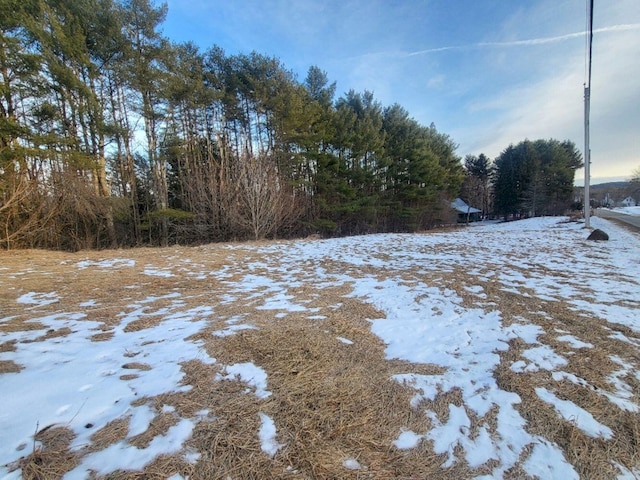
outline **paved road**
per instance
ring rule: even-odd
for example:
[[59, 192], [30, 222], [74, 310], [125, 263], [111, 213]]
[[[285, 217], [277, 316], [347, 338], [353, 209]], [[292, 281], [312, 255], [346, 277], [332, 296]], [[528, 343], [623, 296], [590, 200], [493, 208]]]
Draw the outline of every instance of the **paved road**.
[[640, 216], [632, 215], [628, 215], [618, 212], [610, 210], [604, 209], [594, 209], [594, 215], [603, 218], [610, 220], [623, 225], [627, 227], [631, 230], [636, 232], [640, 232]]

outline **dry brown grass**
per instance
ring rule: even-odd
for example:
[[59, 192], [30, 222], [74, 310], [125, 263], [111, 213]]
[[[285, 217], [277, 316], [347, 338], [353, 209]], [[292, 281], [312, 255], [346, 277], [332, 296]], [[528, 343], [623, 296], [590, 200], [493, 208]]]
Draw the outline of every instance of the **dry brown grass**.
[[0, 360], [0, 374], [11, 373], [18, 373], [21, 369], [22, 371], [22, 366], [18, 365], [14, 361], [10, 360]]
[[90, 451], [98, 451], [103, 449], [114, 443], [125, 439], [128, 433], [130, 417], [125, 417], [123, 418], [119, 418], [110, 422], [106, 425], [95, 432], [91, 437], [91, 443], [86, 450]]
[[[425, 416], [406, 408], [413, 393], [390, 378], [394, 371], [394, 364], [385, 361], [381, 343], [369, 333], [358, 337], [353, 346], [342, 343], [335, 338], [350, 329], [350, 339], [360, 327], [357, 320], [349, 327], [343, 312], [338, 311], [325, 322], [311, 323], [293, 319], [262, 327], [260, 331], [245, 331], [217, 345], [218, 358], [224, 358], [226, 363], [253, 361], [264, 368], [268, 375], [271, 396], [261, 401], [244, 393], [244, 387], [235, 382], [223, 381], [215, 385], [209, 401], [215, 421], [200, 424], [194, 433], [193, 444], [197, 450], [207, 452], [195, 466], [194, 478], [368, 478], [445, 478], [449, 475], [469, 475], [461, 465], [445, 474], [439, 466], [443, 461], [427, 451], [426, 446], [409, 452], [401, 452], [389, 446], [404, 426], [424, 431], [428, 425]], [[275, 419], [278, 426], [278, 441], [285, 445], [272, 460], [260, 453], [260, 445], [255, 433], [259, 427], [259, 412], [263, 412]], [[350, 471], [341, 464], [348, 458], [355, 458], [364, 466], [362, 470]], [[371, 308], [351, 302], [345, 311]]]
[[[611, 360], [612, 354], [624, 358], [633, 355], [627, 345], [623, 342], [609, 338], [610, 331], [601, 319], [582, 317], [576, 320], [576, 313], [559, 301], [542, 306], [544, 312], [550, 315], [552, 319], [540, 319], [536, 322], [547, 332], [538, 339], [551, 347], [569, 362], [561, 369], [587, 381], [589, 386], [577, 385], [567, 380], [555, 381], [547, 371], [514, 373], [509, 367], [516, 361], [520, 360], [522, 351], [531, 346], [519, 339], [511, 340], [509, 350], [501, 354], [502, 361], [495, 373], [499, 385], [502, 389], [517, 393], [522, 401], [518, 408], [520, 413], [527, 421], [527, 430], [555, 442], [562, 448], [568, 461], [573, 465], [582, 478], [597, 479], [615, 478], [619, 473], [612, 463], [612, 458], [631, 469], [640, 463], [640, 416], [635, 412], [625, 411], [613, 405], [599, 390], [612, 391], [612, 384], [607, 378], [621, 367]], [[611, 440], [589, 437], [572, 422], [559, 418], [553, 407], [539, 399], [535, 391], [536, 386], [551, 389], [558, 398], [570, 401], [591, 413], [597, 421], [610, 428], [615, 433]], [[572, 349], [569, 344], [556, 340], [561, 334], [554, 331], [558, 328], [569, 332], [583, 341], [593, 344], [593, 348]], [[526, 311], [538, 311], [539, 302], [522, 298], [517, 301], [522, 306], [511, 313], [526, 316]], [[636, 389], [635, 402], [640, 398]], [[633, 379], [628, 382], [633, 385]]]
[[[70, 253], [30, 251], [0, 252], [0, 263], [11, 273], [0, 289], [0, 305], [7, 320], [0, 323], [0, 332], [43, 330], [35, 342], [73, 333], [68, 329], [50, 330], [33, 318], [58, 312], [79, 311], [79, 303], [93, 299], [94, 304], [83, 308], [88, 320], [101, 321], [102, 329], [91, 338], [95, 341], [109, 341], [128, 306], [152, 294], [158, 297], [179, 291], [185, 308], [206, 304], [215, 305], [216, 317], [195, 337], [218, 363], [211, 365], [194, 360], [183, 363], [184, 383], [193, 387], [188, 391], [140, 399], [137, 404], [149, 405], [156, 415], [147, 431], [126, 441], [142, 449], [182, 418], [196, 418], [204, 409], [209, 413], [199, 420], [186, 447], [201, 456], [191, 464], [180, 455], [159, 457], [141, 472], [116, 471], [104, 479], [165, 478], [175, 473], [194, 479], [258, 479], [281, 478], [304, 479], [434, 479], [467, 478], [492, 472], [493, 461], [474, 471], [465, 464], [463, 452], [456, 451], [458, 461], [450, 469], [442, 469], [445, 455], [435, 455], [430, 441], [423, 440], [417, 448], [401, 451], [392, 446], [402, 429], [425, 432], [432, 426], [424, 410], [433, 411], [443, 423], [448, 417], [449, 405], [463, 405], [460, 391], [453, 389], [414, 409], [408, 405], [415, 391], [391, 379], [395, 373], [443, 374], [441, 367], [385, 359], [383, 342], [371, 333], [368, 319], [383, 317], [382, 313], [348, 295], [349, 285], [318, 289], [311, 284], [290, 289], [288, 293], [326, 318], [310, 321], [308, 313], [290, 313], [279, 319], [276, 311], [257, 310], [258, 299], [222, 304], [217, 299], [229, 291], [229, 285], [211, 276], [184, 275], [186, 271], [210, 272], [256, 260], [256, 254], [239, 247], [230, 251], [221, 246]], [[518, 339], [512, 340], [494, 374], [500, 388], [518, 394], [522, 400], [518, 407], [530, 433], [540, 435], [558, 444], [583, 478], [614, 478], [613, 458], [630, 468], [640, 464], [640, 421], [637, 413], [622, 411], [597, 391], [613, 389], [608, 377], [620, 368], [610, 356], [638, 362], [638, 351], [609, 336], [615, 328], [634, 340], [639, 338], [628, 328], [608, 324], [602, 319], [579, 316], [564, 301], [550, 302], [505, 292], [495, 279], [482, 284], [487, 298], [479, 298], [463, 288], [475, 282], [462, 267], [424, 277], [425, 282], [456, 290], [466, 307], [499, 309], [505, 324], [525, 320], [539, 325], [545, 333], [539, 339], [568, 360], [565, 370], [587, 381], [593, 389], [566, 381], [556, 382], [547, 371], [516, 373], [509, 368], [531, 346]], [[90, 445], [78, 452], [68, 450], [73, 434], [63, 427], [51, 427], [35, 435], [42, 446], [25, 453], [19, 465], [25, 479], [57, 479], [78, 465], [83, 455], [126, 439], [130, 420], [126, 417], [114, 420], [94, 433]], [[560, 419], [552, 407], [537, 397], [535, 387], [544, 387], [584, 408], [615, 432], [613, 440], [591, 438], [570, 422]], [[233, 380], [213, 380], [223, 373], [223, 365], [252, 361], [267, 372], [270, 396], [264, 399], [246, 393], [247, 385]], [[273, 418], [277, 426], [277, 441], [284, 446], [271, 458], [262, 451], [258, 434], [261, 412]], [[43, 293], [56, 291], [60, 301], [42, 308], [16, 304], [15, 297], [31, 291]], [[108, 258], [135, 259], [135, 267], [77, 269], [73, 266], [80, 260], [98, 261]], [[171, 303], [169, 299], [154, 303], [152, 312], [126, 326], [127, 331], [139, 331], [156, 326], [162, 317], [151, 313]], [[257, 326], [223, 338], [211, 334], [224, 327], [223, 320], [242, 314], [242, 322]], [[558, 340], [558, 328], [593, 344], [595, 348], [577, 350]], [[153, 367], [134, 357], [122, 367], [131, 371], [120, 378], [130, 378]], [[496, 410], [477, 420], [469, 412], [474, 433], [485, 422], [494, 433]], [[0, 361], [0, 375], [19, 374], [20, 366], [10, 361]], [[631, 374], [624, 379], [631, 385], [636, 402], [640, 396], [640, 382]], [[144, 273], [147, 266], [173, 273], [174, 277], [155, 277]], [[520, 464], [508, 471], [506, 478], [527, 478]], [[349, 458], [355, 458], [363, 468], [349, 471], [342, 463]], [[0, 352], [16, 350], [16, 341], [0, 343]], [[384, 271], [369, 269], [357, 274], [384, 276]], [[341, 269], [337, 262], [327, 261], [323, 268]], [[241, 274], [232, 272], [228, 282], [239, 281]], [[176, 259], [188, 259], [192, 262], [182, 268]], [[354, 344], [341, 343], [337, 337], [349, 338]], [[418, 272], [406, 272], [408, 278], [416, 279]], [[174, 412], [162, 410], [166, 405], [175, 408]]]
[[75, 435], [68, 428], [53, 426], [44, 428], [35, 434], [35, 440], [41, 443], [42, 446], [34, 446], [30, 455], [22, 458], [19, 462], [19, 466], [22, 471], [22, 476], [24, 480], [40, 480], [57, 479], [61, 478], [63, 474], [71, 470], [78, 464], [79, 460], [77, 455], [69, 451], [69, 446]]

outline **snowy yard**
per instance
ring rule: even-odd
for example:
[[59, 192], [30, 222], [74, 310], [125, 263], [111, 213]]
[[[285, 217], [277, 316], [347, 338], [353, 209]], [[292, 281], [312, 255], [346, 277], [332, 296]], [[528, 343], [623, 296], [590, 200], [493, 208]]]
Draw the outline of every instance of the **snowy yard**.
[[640, 462], [640, 237], [597, 217], [591, 224], [608, 232], [610, 242], [588, 242], [582, 225], [554, 217], [423, 234], [375, 235], [348, 238], [111, 251], [69, 254], [37, 251], [0, 253], [0, 478], [133, 478], [142, 471], [157, 478], [563, 478], [639, 478]]

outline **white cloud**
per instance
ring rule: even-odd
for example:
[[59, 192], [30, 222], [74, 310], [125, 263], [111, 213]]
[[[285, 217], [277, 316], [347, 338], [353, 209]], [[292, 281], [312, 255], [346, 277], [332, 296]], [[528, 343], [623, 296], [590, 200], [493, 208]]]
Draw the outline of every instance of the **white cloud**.
[[445, 75], [441, 74], [438, 74], [429, 79], [427, 83], [427, 87], [432, 88], [439, 88], [445, 85], [445, 81], [446, 79]]
[[497, 155], [511, 143], [516, 143], [527, 138], [531, 139], [555, 137], [568, 138], [578, 143], [582, 125], [582, 79], [579, 68], [573, 68], [554, 76], [541, 80], [534, 84], [512, 88], [484, 101], [476, 102], [469, 105], [469, 114], [486, 113], [491, 120], [472, 133], [476, 138], [474, 148], [493, 157]]
[[[573, 140], [582, 152], [584, 141], [584, 58], [573, 54], [563, 68], [544, 72], [527, 84], [512, 87], [490, 96], [486, 99], [469, 103], [468, 112], [470, 116], [486, 117], [488, 121], [466, 136], [464, 144], [475, 153], [483, 152], [494, 157], [508, 145], [525, 139], [546, 138], [552, 137]], [[591, 94], [591, 123], [590, 134], [592, 157], [591, 177], [624, 176], [640, 163], [640, 111], [637, 107], [640, 103], [640, 65], [637, 61], [637, 47], [640, 43], [640, 25], [636, 24], [632, 29], [629, 25], [620, 25], [599, 29], [594, 38], [593, 72]], [[545, 51], [541, 54], [552, 55], [553, 51]]]

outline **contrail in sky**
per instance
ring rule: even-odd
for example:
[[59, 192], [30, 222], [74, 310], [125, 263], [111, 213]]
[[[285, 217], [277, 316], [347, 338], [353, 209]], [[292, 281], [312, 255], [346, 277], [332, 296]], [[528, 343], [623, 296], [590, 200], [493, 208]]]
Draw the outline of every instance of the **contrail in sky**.
[[[474, 48], [491, 47], [531, 46], [553, 43], [584, 36], [587, 32], [577, 32], [558, 36], [538, 38], [525, 40], [520, 40], [504, 42], [482, 42], [471, 44], [456, 46], [449, 46], [433, 48], [408, 53], [407, 56], [414, 56], [452, 50], [461, 50]], [[634, 24], [625, 24], [617, 25], [595, 29], [593, 34], [606, 32], [635, 30], [640, 28], [640, 23]]]

